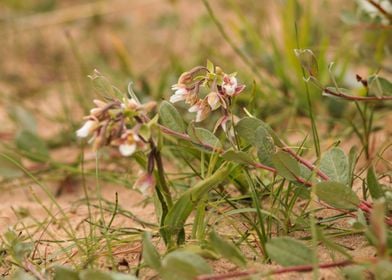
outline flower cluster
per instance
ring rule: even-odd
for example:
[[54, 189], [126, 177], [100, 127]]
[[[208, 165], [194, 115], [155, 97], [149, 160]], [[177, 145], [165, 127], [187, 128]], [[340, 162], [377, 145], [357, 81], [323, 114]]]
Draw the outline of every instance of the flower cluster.
[[142, 105], [133, 99], [124, 98], [122, 101], [110, 101], [106, 102], [101, 100], [95, 100], [93, 101], [96, 107], [90, 110], [90, 115], [85, 117], [86, 120], [82, 127], [75, 132], [78, 138], [86, 138], [91, 136], [89, 142], [93, 142], [93, 147], [95, 151], [100, 147], [109, 145], [118, 147], [120, 153], [124, 156], [130, 156], [136, 151], [138, 147], [142, 148], [145, 146], [146, 140], [141, 137], [139, 133], [140, 129], [145, 121], [146, 113], [153, 109], [155, 106], [155, 102], [150, 102]]
[[[196, 112], [196, 122], [200, 122], [207, 118], [210, 112], [216, 110], [221, 107], [226, 110], [229, 104], [230, 104], [231, 98], [239, 94], [244, 90], [245, 86], [238, 84], [235, 74], [225, 74], [220, 67], [214, 67], [209, 61], [207, 67], [200, 66], [196, 67], [189, 71], [182, 74], [179, 78], [177, 83], [172, 86], [174, 93], [170, 98], [170, 102], [174, 103], [176, 102], [183, 101], [190, 106], [188, 110], [190, 112]], [[202, 89], [207, 91], [207, 94], [203, 97], [201, 97], [201, 93]]]

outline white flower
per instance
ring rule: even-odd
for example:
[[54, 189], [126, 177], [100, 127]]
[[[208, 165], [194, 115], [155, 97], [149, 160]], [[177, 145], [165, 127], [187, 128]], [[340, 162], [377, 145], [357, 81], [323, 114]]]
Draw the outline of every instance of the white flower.
[[82, 138], [87, 138], [90, 133], [96, 126], [96, 121], [92, 120], [87, 120], [82, 127], [76, 131], [76, 133], [77, 137]]
[[136, 143], [131, 144], [125, 143], [120, 145], [119, 146], [119, 150], [121, 154], [122, 155], [128, 157], [126, 156], [131, 156], [136, 150]]
[[147, 195], [148, 194], [148, 190], [154, 187], [156, 183], [155, 182], [155, 178], [150, 174], [146, 173], [138, 178], [135, 182], [133, 187], [139, 189], [143, 195]]
[[232, 96], [236, 91], [237, 83], [237, 79], [233, 76], [224, 75], [223, 80], [223, 82], [222, 86], [224, 90], [224, 91], [227, 95]]
[[182, 85], [176, 84], [172, 86], [172, 90], [175, 90], [174, 94], [170, 97], [170, 101], [171, 103], [175, 103], [179, 101], [185, 100], [189, 92], [188, 91], [184, 85]]

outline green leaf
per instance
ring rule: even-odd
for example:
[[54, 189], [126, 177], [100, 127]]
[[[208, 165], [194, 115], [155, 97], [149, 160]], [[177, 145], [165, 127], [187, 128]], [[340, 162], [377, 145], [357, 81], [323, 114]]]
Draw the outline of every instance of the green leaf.
[[277, 237], [279, 238], [274, 238], [267, 242], [266, 247], [267, 252], [269, 257], [274, 261], [279, 264], [283, 266], [290, 266], [310, 264], [312, 263], [312, 251], [302, 243], [292, 238], [288, 237]]
[[307, 49], [296, 49], [294, 50], [295, 54], [299, 60], [301, 65], [306, 72], [311, 76], [316, 77], [318, 73], [318, 64], [315, 56], [311, 50]]
[[246, 264], [246, 260], [245, 258], [239, 250], [239, 249], [232, 244], [223, 239], [214, 231], [212, 231], [209, 235], [210, 241], [212, 248], [224, 257], [240, 267], [244, 267]]
[[202, 197], [210, 190], [218, 184], [225, 180], [229, 174], [230, 170], [226, 167], [217, 171], [212, 175], [204, 179], [183, 193], [173, 206], [169, 211], [165, 219], [164, 224], [165, 229], [169, 233], [171, 237], [176, 236], [178, 241], [179, 234], [183, 229], [185, 222]]
[[206, 129], [197, 127], [189, 126], [188, 129], [188, 134], [196, 143], [207, 144], [213, 147], [218, 148], [222, 148], [222, 145], [220, 141], [213, 133]]
[[155, 270], [159, 270], [161, 266], [161, 262], [159, 253], [158, 252], [153, 245], [151, 241], [151, 236], [148, 232], [144, 232], [143, 237], [143, 258], [147, 265]]
[[203, 274], [208, 274], [212, 273], [212, 270], [208, 263], [201, 257], [198, 255], [190, 252], [184, 251], [174, 251], [165, 256], [162, 262], [162, 266], [160, 276], [165, 280], [179, 279], [184, 280], [192, 280], [197, 276]]
[[314, 186], [314, 190], [319, 199], [334, 207], [341, 209], [345, 209], [350, 210], [356, 209], [360, 203], [360, 201], [358, 197], [352, 189], [345, 185], [339, 182], [327, 181], [329, 182], [321, 182]]
[[16, 142], [17, 147], [23, 151], [27, 153], [27, 155], [26, 156], [35, 161], [46, 161], [49, 157], [49, 151], [45, 142], [40, 138], [36, 135], [28, 131], [22, 131], [17, 135]]
[[335, 147], [325, 153], [322, 157], [320, 163], [320, 170], [324, 172], [324, 173], [330, 177], [330, 181], [334, 181], [339, 182], [343, 184], [348, 184], [349, 176], [349, 165], [348, 160], [342, 149]]
[[0, 154], [0, 177], [7, 178], [14, 178], [19, 177], [23, 175], [23, 171], [17, 166], [6, 157], [8, 157], [12, 158], [15, 161], [19, 164], [20, 164], [19, 160], [14, 158], [13, 157], [12, 155], [4, 154]]
[[208, 70], [210, 73], [214, 73], [215, 72], [214, 69], [215, 68], [213, 63], [209, 60], [207, 60], [207, 66], [206, 66]]
[[368, 78], [368, 85], [369, 95], [373, 95], [379, 97], [383, 96], [384, 95], [392, 95], [392, 83], [388, 80], [384, 78], [377, 75], [373, 75]]
[[284, 145], [275, 132], [271, 129], [269, 125], [258, 119], [249, 117], [245, 117], [238, 122], [236, 126], [236, 131], [238, 135], [242, 138], [249, 144], [254, 145], [252, 146], [257, 146], [259, 141], [257, 138], [256, 131], [260, 126], [264, 127], [266, 129], [273, 139], [276, 146], [283, 147]]
[[272, 156], [272, 162], [277, 171], [278, 174], [283, 177], [291, 181], [296, 181], [300, 174], [301, 173], [299, 164], [292, 156], [287, 153], [282, 151], [278, 151], [277, 153]]
[[54, 280], [79, 280], [78, 272], [75, 271], [68, 267], [62, 266], [56, 266], [54, 269]]
[[256, 134], [257, 143], [256, 141], [257, 153], [258, 157], [261, 163], [266, 165], [269, 166], [273, 166], [272, 159], [272, 157], [276, 150], [273, 138], [272, 137], [264, 126], [260, 126], [256, 129], [255, 136]]
[[159, 113], [160, 119], [163, 125], [175, 131], [183, 133], [186, 131], [186, 128], [183, 120], [181, 116], [177, 110], [173, 105], [166, 101], [163, 101], [160, 106], [159, 109]]
[[253, 162], [251, 157], [247, 152], [228, 150], [230, 151], [226, 151], [223, 155], [222, 153], [222, 158], [228, 161], [235, 162], [241, 164], [249, 164]]
[[351, 266], [343, 268], [342, 270], [346, 280], [365, 280], [366, 278], [366, 267], [358, 265], [353, 265], [355, 266]]
[[380, 184], [379, 184], [375, 173], [373, 167], [370, 167], [367, 174], [367, 183], [369, 191], [370, 194], [373, 200], [375, 200], [384, 196], [384, 192]]

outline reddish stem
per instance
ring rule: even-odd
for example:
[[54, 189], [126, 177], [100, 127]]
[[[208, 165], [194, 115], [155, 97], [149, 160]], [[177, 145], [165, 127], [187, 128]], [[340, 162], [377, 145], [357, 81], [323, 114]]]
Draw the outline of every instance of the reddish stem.
[[[257, 274], [262, 274], [263, 272], [255, 270], [251, 270], [249, 271], [245, 271], [235, 272], [217, 275], [202, 275], [195, 278], [198, 280], [222, 280], [226, 279], [235, 278]], [[270, 271], [264, 275], [266, 276], [275, 275], [294, 272], [309, 272], [316, 268], [312, 265], [300, 265], [298, 266], [292, 266], [279, 269]], [[350, 260], [344, 260], [344, 261], [328, 263], [321, 264], [317, 266], [320, 269], [324, 269], [338, 267], [343, 267], [348, 266], [354, 264], [354, 262]]]

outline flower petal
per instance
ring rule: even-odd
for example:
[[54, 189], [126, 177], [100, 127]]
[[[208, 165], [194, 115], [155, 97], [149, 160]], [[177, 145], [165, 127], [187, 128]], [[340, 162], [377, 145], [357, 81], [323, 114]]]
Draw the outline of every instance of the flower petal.
[[92, 120], [87, 120], [82, 127], [76, 131], [76, 133], [77, 137], [82, 138], [86, 138], [95, 127], [96, 126], [96, 122]]
[[135, 143], [133, 144], [123, 144], [119, 145], [119, 149], [120, 153], [124, 156], [131, 156], [136, 150], [136, 145]]

